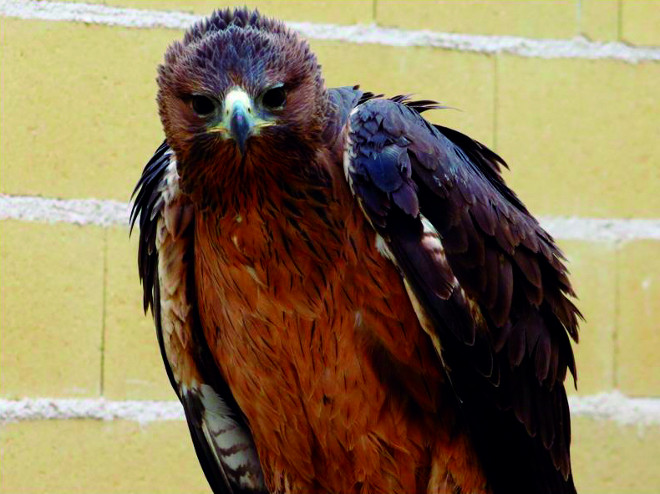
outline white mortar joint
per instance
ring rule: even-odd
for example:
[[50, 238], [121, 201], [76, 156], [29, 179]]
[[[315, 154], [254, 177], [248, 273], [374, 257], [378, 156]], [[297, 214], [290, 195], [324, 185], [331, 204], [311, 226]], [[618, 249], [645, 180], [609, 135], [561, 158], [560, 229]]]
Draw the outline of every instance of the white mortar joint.
[[[102, 398], [89, 399], [25, 398], [18, 400], [0, 399], [0, 423], [42, 420], [67, 420], [78, 419], [135, 421], [144, 424], [157, 421], [184, 420], [183, 408], [178, 401], [113, 401]], [[569, 403], [572, 417], [584, 417], [596, 420], [612, 421], [622, 425], [634, 425], [645, 427], [660, 425], [660, 398], [630, 398], [617, 391], [586, 396], [569, 396]]]
[[[32, 196], [15, 196], [0, 194], [0, 220], [14, 220], [50, 223], [68, 223], [84, 225], [113, 226], [128, 226], [130, 204], [111, 200], [87, 199], [57, 199]], [[614, 242], [624, 242], [643, 239], [660, 240], [660, 219], [613, 219], [574, 217], [540, 217], [541, 225], [557, 239], [566, 240], [580, 240]]]
[[[594, 42], [580, 36], [570, 39], [540, 39], [510, 36], [479, 35], [447, 33], [424, 30], [410, 30], [380, 27], [376, 25], [342, 25], [300, 22], [289, 22], [289, 26], [307, 38], [321, 40], [341, 41], [359, 44], [376, 44], [400, 47], [429, 47], [493, 55], [503, 53], [526, 57], [550, 59], [554, 58], [609, 59], [632, 63], [660, 61], [660, 48], [631, 46], [620, 42]], [[78, 22], [136, 28], [158, 28], [185, 29], [204, 17], [184, 12], [149, 10], [114, 7], [93, 4], [27, 0], [0, 0], [0, 15], [23, 19]]]

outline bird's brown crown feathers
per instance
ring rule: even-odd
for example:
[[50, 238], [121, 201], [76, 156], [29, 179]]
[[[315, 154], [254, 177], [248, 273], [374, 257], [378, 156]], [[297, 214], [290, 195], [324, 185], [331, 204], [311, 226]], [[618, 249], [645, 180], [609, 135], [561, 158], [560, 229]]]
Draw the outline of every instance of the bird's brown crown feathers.
[[[279, 21], [263, 17], [257, 10], [235, 9], [216, 10], [210, 17], [196, 24], [188, 30], [182, 42], [176, 41], [167, 50], [164, 63], [159, 67], [158, 86], [158, 105], [168, 144], [175, 151], [183, 185], [193, 187], [195, 183], [208, 185], [208, 179], [213, 177], [213, 182], [227, 187], [236, 177], [259, 168], [259, 162], [266, 158], [271, 165], [280, 162], [295, 162], [295, 155], [311, 151], [321, 136], [325, 122], [327, 98], [319, 64], [305, 41]], [[248, 139], [245, 155], [241, 155], [232, 141], [219, 133], [208, 132], [208, 122], [198, 116], [192, 108], [192, 98], [196, 95], [205, 95], [221, 105], [229, 90], [238, 87], [245, 91], [257, 105], [265, 90], [274, 84], [281, 84], [286, 91], [286, 106], [268, 116], [275, 122]], [[186, 162], [195, 163], [195, 167], [186, 167]]]

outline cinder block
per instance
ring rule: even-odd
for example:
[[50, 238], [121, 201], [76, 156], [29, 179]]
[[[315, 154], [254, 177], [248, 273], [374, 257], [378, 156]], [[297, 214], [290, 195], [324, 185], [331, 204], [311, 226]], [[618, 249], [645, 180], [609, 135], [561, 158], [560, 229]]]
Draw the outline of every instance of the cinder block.
[[373, 22], [373, 17], [375, 0], [273, 0], [256, 0], [249, 2], [238, 0], [227, 0], [220, 2], [212, 0], [103, 0], [89, 3], [101, 3], [116, 6], [144, 9], [182, 11], [206, 15], [219, 8], [232, 7], [242, 7], [246, 5], [250, 8], [256, 8], [264, 14], [288, 21], [302, 21], [324, 23], [351, 24], [360, 23], [367, 24]]
[[616, 248], [612, 243], [577, 241], [561, 241], [560, 246], [566, 255], [568, 268], [571, 272], [570, 279], [579, 298], [574, 301], [586, 319], [580, 325], [580, 341], [574, 348], [578, 374], [578, 386], [577, 393], [571, 379], [567, 380], [566, 387], [569, 394], [587, 395], [612, 390], [614, 382], [614, 339], [616, 315]]
[[437, 123], [460, 130], [489, 145], [493, 143], [494, 76], [494, 58], [483, 55], [419, 47], [406, 48], [369, 44], [362, 45], [315, 40], [310, 40], [311, 45], [323, 67], [328, 87], [360, 84], [363, 90], [378, 93], [384, 93], [389, 96], [412, 93], [415, 99], [432, 99], [454, 108], [424, 113], [425, 117]]
[[657, 82], [660, 78], [660, 65], [651, 63], [634, 65], [619, 62], [558, 59], [548, 60], [501, 56], [499, 61], [497, 139], [497, 149], [512, 167], [506, 178], [535, 214], [606, 217], [639, 217], [652, 218], [660, 216], [660, 170], [655, 161], [660, 152], [660, 141], [657, 137], [657, 117], [660, 112], [660, 101], [657, 97]]
[[176, 399], [174, 392], [170, 386], [160, 354], [151, 313], [144, 314], [142, 308], [142, 291], [138, 277], [137, 265], [138, 231], [136, 230], [129, 242], [128, 230], [124, 228], [110, 228], [108, 232], [108, 260], [105, 321], [106, 325], [104, 364], [104, 396], [110, 399], [123, 400], [139, 400], [150, 399], [159, 400]]
[[178, 31], [160, 29], [152, 30], [132, 29], [73, 23], [3, 19], [3, 36], [1, 41], [3, 72], [0, 152], [2, 163], [0, 191], [4, 193], [68, 197], [90, 197], [128, 200], [141, 169], [163, 138], [155, 102], [156, 86], [156, 68], [169, 42], [180, 35]]
[[[127, 200], [143, 165], [163, 138], [154, 100], [156, 92], [154, 81], [157, 66], [168, 44], [182, 35], [180, 31], [126, 29], [77, 24], [6, 19], [5, 24], [3, 111], [3, 138], [0, 143], [3, 159], [1, 192], [66, 197], [91, 197]], [[432, 97], [463, 111], [447, 110], [430, 115], [435, 120], [470, 133], [487, 144], [492, 144], [494, 76], [493, 58], [482, 55], [448, 52], [424, 48], [407, 49], [374, 45], [356, 45], [334, 42], [314, 41], [313, 46], [317, 52], [329, 85], [362, 83], [364, 88], [394, 94], [411, 92], [420, 97]], [[4, 96], [22, 94], [21, 98]]]
[[152, 423], [142, 426], [135, 422], [78, 420], [44, 421], [11, 423], [0, 426], [0, 488], [3, 492], [15, 494], [86, 494], [90, 493], [117, 494], [164, 494], [187, 493], [205, 494], [211, 493], [198, 462], [184, 420]]
[[376, 21], [383, 26], [401, 27], [411, 29], [428, 29], [436, 31], [462, 33], [497, 35], [511, 35], [541, 38], [573, 37], [577, 31], [576, 4], [575, 0], [538, 0], [532, 1], [484, 0], [415, 0], [404, 2], [397, 0], [378, 0], [376, 6]]
[[620, 8], [620, 0], [581, 0], [578, 2], [579, 14], [580, 34], [584, 35], [593, 40], [614, 41], [618, 39], [619, 32]]
[[647, 240], [627, 243], [621, 249], [618, 259], [619, 290], [617, 295], [619, 307], [617, 324], [618, 328], [617, 350], [618, 354], [618, 382], [622, 392], [635, 396], [660, 396], [660, 365], [658, 365], [658, 349], [660, 349], [660, 241]]
[[[210, 492], [196, 458], [184, 421], [159, 422], [141, 426], [133, 422], [113, 421], [70, 420], [11, 423], [0, 426], [0, 489], [15, 494], [85, 494], [91, 492], [133, 494], [206, 493]], [[611, 492], [636, 494], [655, 493], [660, 483], [660, 472], [656, 467], [660, 430], [658, 426], [624, 425], [582, 417], [573, 417], [573, 442], [572, 451], [574, 475], [578, 491], [584, 494]]]
[[621, 0], [621, 17], [622, 38], [624, 41], [638, 45], [644, 45], [655, 46], [660, 44], [660, 11], [660, 7], [657, 0]]
[[657, 460], [660, 453], [660, 428], [657, 424], [652, 426], [634, 425], [623, 425], [610, 421], [595, 420], [584, 417], [574, 417], [572, 421], [573, 428], [572, 455], [575, 482], [578, 492], [585, 494], [619, 493], [624, 494], [655, 494], [660, 488], [660, 471], [657, 467]]
[[99, 395], [103, 298], [103, 257], [104, 233], [100, 227], [60, 224], [54, 225], [13, 221], [0, 221], [0, 249], [2, 340], [0, 347], [0, 395], [9, 398], [28, 396], [78, 397]]

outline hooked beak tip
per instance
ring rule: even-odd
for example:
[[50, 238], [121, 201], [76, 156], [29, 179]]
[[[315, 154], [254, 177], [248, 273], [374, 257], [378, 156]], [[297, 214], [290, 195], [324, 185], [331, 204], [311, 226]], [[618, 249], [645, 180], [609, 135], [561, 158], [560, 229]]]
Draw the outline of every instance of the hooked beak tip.
[[244, 154], [246, 146], [246, 142], [251, 133], [252, 128], [254, 127], [254, 123], [253, 119], [246, 108], [238, 103], [232, 107], [230, 118], [230, 131], [238, 146], [240, 153]]

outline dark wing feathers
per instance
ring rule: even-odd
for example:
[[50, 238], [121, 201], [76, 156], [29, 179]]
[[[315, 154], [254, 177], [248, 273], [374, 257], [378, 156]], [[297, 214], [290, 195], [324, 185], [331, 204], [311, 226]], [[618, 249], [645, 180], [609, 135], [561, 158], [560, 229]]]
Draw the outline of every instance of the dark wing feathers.
[[346, 86], [328, 90], [329, 107], [332, 114], [328, 115], [327, 121], [327, 125], [324, 131], [324, 140], [327, 142], [334, 142], [341, 133], [342, 127], [347, 120], [350, 111], [364, 98], [368, 99], [373, 95], [370, 93], [364, 93], [359, 90], [359, 86]]
[[143, 287], [143, 304], [145, 312], [154, 305], [154, 281], [157, 277], [158, 261], [156, 245], [157, 222], [153, 220], [162, 210], [161, 187], [166, 169], [170, 162], [171, 151], [165, 140], [158, 148], [145, 167], [141, 176], [133, 192], [133, 205], [130, 217], [130, 228], [131, 234], [136, 223], [139, 223], [140, 239], [138, 250], [138, 271]]
[[[570, 419], [563, 382], [568, 368], [575, 377], [575, 366], [569, 336], [576, 340], [579, 312], [568, 297], [573, 295], [559, 249], [502, 179], [500, 171], [505, 162], [485, 146], [456, 131], [428, 123], [418, 113], [435, 106], [433, 102], [409, 102], [404, 95], [390, 100], [372, 98], [361, 103], [350, 117], [347, 150], [347, 179], [372, 225], [386, 241], [400, 270], [433, 320], [443, 348], [443, 358], [473, 433], [474, 440], [495, 492], [575, 492], [570, 469]], [[432, 228], [440, 240], [449, 266], [431, 266], [422, 237], [424, 229]]]
[[[134, 192], [134, 204], [131, 214], [131, 230], [139, 222], [140, 232], [138, 256], [138, 269], [144, 292], [144, 309], [153, 311], [158, 341], [168, 378], [183, 406], [195, 450], [203, 470], [214, 494], [231, 494], [265, 492], [262, 474], [249, 430], [228, 386], [219, 373], [199, 325], [197, 313], [194, 309], [193, 270], [190, 261], [193, 240], [192, 223], [192, 208], [187, 204], [182, 204], [177, 195], [178, 186], [173, 183], [171, 165], [175, 156], [164, 141], [146, 166]], [[177, 345], [175, 330], [167, 336], [164, 332], [164, 318], [171, 317], [172, 306], [178, 302], [185, 308], [190, 304], [193, 310], [183, 310], [188, 316], [185, 321], [170, 321], [168, 325], [181, 324], [191, 340], [188, 345]], [[171, 298], [166, 306], [161, 305], [161, 294], [176, 294], [177, 289], [183, 290], [178, 299]], [[173, 293], [170, 287], [162, 292], [160, 284], [162, 278], [176, 288]], [[160, 255], [168, 260], [159, 266]], [[185, 280], [171, 279], [184, 276]]]

